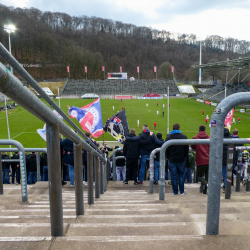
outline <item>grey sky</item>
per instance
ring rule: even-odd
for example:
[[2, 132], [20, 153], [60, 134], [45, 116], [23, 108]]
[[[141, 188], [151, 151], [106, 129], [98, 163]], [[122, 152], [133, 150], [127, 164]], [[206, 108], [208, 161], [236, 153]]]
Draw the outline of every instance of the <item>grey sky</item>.
[[83, 0], [79, 1], [73, 0], [22, 0], [2, 0], [1, 3], [7, 6], [26, 8], [34, 7], [42, 11], [63, 12], [73, 16], [79, 16], [84, 15], [105, 18], [132, 24], [139, 26], [145, 26], [177, 33], [185, 33], [189, 34], [193, 33], [202, 39], [209, 35], [218, 35], [224, 37], [232, 37], [241, 40], [250, 40], [250, 35], [244, 25], [249, 22], [248, 18], [250, 11], [250, 0], [174, 0], [156, 0], [152, 1], [138, 0]]

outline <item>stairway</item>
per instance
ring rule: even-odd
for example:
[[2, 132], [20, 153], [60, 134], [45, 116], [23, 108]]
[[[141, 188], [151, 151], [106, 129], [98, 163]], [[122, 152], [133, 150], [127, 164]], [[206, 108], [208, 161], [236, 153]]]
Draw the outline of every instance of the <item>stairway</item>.
[[250, 245], [250, 193], [243, 192], [243, 186], [240, 193], [233, 192], [231, 200], [226, 200], [221, 195], [220, 223], [219, 236], [206, 236], [206, 219], [207, 195], [199, 194], [199, 184], [184, 185], [188, 194], [175, 196], [171, 193], [171, 186], [166, 185], [165, 201], [159, 201], [158, 187], [154, 187], [154, 194], [149, 194], [149, 182], [144, 182], [143, 186], [134, 186], [132, 182], [125, 186], [122, 182], [109, 182], [107, 192], [91, 206], [87, 205], [87, 189], [84, 190], [84, 206], [85, 214], [76, 218], [75, 213], [75, 195], [74, 188], [67, 186], [63, 187], [63, 208], [65, 237], [59, 237], [55, 238], [50, 236], [49, 198], [48, 192], [48, 184], [40, 182], [33, 186], [28, 186], [29, 203], [21, 203], [20, 185], [4, 185], [5, 195], [0, 197], [0, 249], [75, 249], [152, 249], [220, 249], [224, 248], [231, 249], [240, 249]]

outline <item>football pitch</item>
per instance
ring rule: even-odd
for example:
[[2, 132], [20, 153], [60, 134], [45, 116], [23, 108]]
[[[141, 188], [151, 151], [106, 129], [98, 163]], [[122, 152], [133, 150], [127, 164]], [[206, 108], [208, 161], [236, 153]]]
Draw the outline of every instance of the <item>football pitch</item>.
[[[148, 124], [150, 131], [157, 133], [161, 132], [165, 140], [167, 133], [167, 99], [157, 99], [137, 100], [139, 99], [125, 100], [105, 99], [101, 99], [102, 121], [105, 125], [105, 121], [117, 112], [122, 110], [122, 105], [125, 109], [129, 126], [129, 129], [135, 128], [138, 135], [142, 130], [142, 124]], [[208, 124], [205, 124], [205, 118], [207, 114], [210, 120], [212, 114], [215, 107], [198, 102], [194, 99], [188, 98], [186, 99], [170, 99], [169, 118], [169, 131], [171, 131], [173, 123], [179, 123], [181, 132], [186, 135], [190, 139], [197, 134], [199, 125], [206, 125], [208, 134], [210, 134], [210, 129]], [[8, 116], [11, 139], [19, 141], [24, 147], [46, 147], [46, 142], [40, 137], [36, 131], [43, 128], [44, 123], [20, 106], [16, 106], [15, 110], [8, 110]], [[250, 114], [239, 112], [240, 107], [236, 107], [234, 115], [237, 124], [232, 124], [231, 132], [236, 127], [239, 131], [239, 136], [242, 138], [246, 138], [250, 137], [249, 124], [250, 126]], [[94, 100], [86, 99], [60, 99], [61, 108], [67, 115], [67, 105], [72, 106], [82, 107], [92, 102]], [[8, 139], [6, 116], [2, 109], [0, 113], [0, 139]], [[108, 133], [104, 133], [104, 141], [115, 141], [115, 139]], [[80, 125], [76, 119], [71, 120], [81, 129]], [[97, 138], [93, 138], [97, 141], [103, 141], [103, 136]], [[153, 122], [158, 123], [154, 131], [153, 127]], [[238, 117], [241, 117], [241, 123], [237, 123]], [[137, 121], [139, 118], [139, 129], [137, 126]], [[54, 99], [55, 102], [59, 105], [58, 100]], [[202, 115], [202, 110], [206, 111], [204, 115]], [[164, 110], [164, 116], [161, 114]], [[149, 107], [145, 107], [147, 103]], [[157, 110], [160, 113], [157, 115]], [[165, 106], [163, 109], [163, 103]]]

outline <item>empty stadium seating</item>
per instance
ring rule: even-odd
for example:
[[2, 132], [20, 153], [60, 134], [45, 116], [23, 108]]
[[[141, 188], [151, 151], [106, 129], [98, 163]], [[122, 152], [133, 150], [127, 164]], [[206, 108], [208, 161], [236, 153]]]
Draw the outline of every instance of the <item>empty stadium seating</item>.
[[140, 97], [148, 93], [167, 94], [167, 87], [169, 87], [169, 94], [172, 95], [180, 94], [179, 90], [176, 83], [172, 80], [164, 80], [162, 79], [145, 81], [147, 80], [138, 80], [134, 81], [124, 80], [95, 80], [97, 81], [89, 80], [84, 80], [71, 80], [67, 81], [62, 91], [61, 95], [66, 98], [66, 97], [71, 98], [78, 98], [86, 93], [94, 93], [100, 96], [101, 98], [110, 97], [117, 95], [132, 95], [138, 97]]

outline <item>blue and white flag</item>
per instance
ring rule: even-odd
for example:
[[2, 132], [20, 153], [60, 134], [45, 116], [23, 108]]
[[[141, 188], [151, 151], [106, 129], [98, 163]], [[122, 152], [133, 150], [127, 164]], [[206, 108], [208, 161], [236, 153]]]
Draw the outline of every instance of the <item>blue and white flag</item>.
[[[46, 124], [44, 124], [43, 129], [37, 129], [37, 133], [46, 141]], [[54, 113], [62, 120], [63, 120], [63, 117], [55, 110], [53, 110]]]
[[91, 103], [81, 108], [75, 107], [76, 106], [69, 107], [68, 112], [71, 118], [76, 118], [79, 122], [81, 126], [84, 131], [89, 131], [93, 137], [97, 138], [103, 134], [102, 116], [101, 113], [100, 99], [97, 99]]

